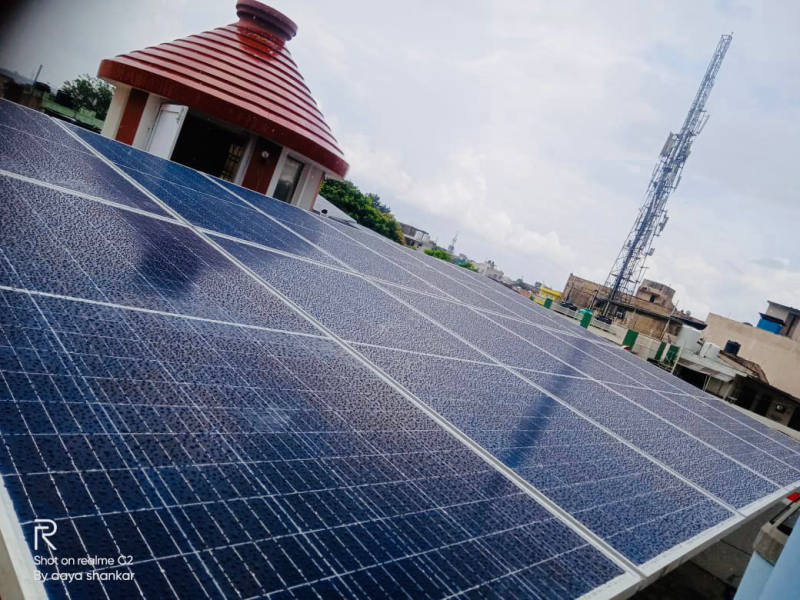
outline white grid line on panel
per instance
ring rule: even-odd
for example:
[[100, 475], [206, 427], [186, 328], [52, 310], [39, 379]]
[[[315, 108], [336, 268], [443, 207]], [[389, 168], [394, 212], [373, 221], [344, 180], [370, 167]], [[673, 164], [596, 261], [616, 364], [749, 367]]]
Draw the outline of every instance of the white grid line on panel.
[[[214, 501], [210, 501], [208, 502], [188, 503], [184, 503], [179, 506], [183, 509], [185, 509], [190, 506], [197, 505], [210, 505], [215, 503]], [[135, 513], [144, 512], [142, 511], [151, 510], [155, 510], [151, 507], [150, 509], [142, 509], [133, 511], [127, 510], [128, 511], [123, 511], [122, 514]], [[68, 517], [66, 518], [70, 520], [80, 518], [80, 515], [77, 516]], [[170, 557], [160, 557], [157, 559], [152, 559], [155, 560], [164, 560]], [[145, 561], [138, 561], [133, 564], [138, 564], [142, 562], [152, 562], [151, 560], [147, 560]], [[219, 548], [227, 548], [232, 546], [228, 544], [229, 545], [219, 546]], [[247, 461], [243, 461], [239, 460], [236, 464], [238, 464], [246, 462]], [[223, 362], [225, 362], [225, 358], [220, 355], [223, 360]], [[115, 405], [111, 404], [110, 407], [115, 408]], [[307, 532], [305, 533], [310, 534], [315, 533], [313, 532]], [[164, 435], [171, 435], [168, 433], [164, 433]], [[192, 554], [190, 553], [183, 553], [186, 555]], [[106, 514], [115, 514], [113, 513], [103, 513]], [[109, 469], [112, 470], [120, 470], [118, 469]], [[424, 494], [424, 493], [421, 489], [420, 492]], [[277, 536], [280, 537], [288, 537], [286, 536]], [[214, 350], [215, 354], [217, 354], [216, 350]], [[462, 530], [466, 532], [466, 530], [462, 528]], [[201, 553], [205, 551], [207, 549], [204, 549]], [[377, 457], [380, 454], [376, 454]], [[291, 519], [287, 515], [287, 518]], [[119, 435], [123, 435], [125, 434], [121, 434]], [[452, 505], [450, 506], [454, 506], [456, 505]], [[489, 468], [488, 465], [487, 468]], [[497, 532], [494, 533], [497, 534]], [[235, 548], [234, 551], [236, 551]], [[195, 465], [198, 466], [200, 465]], [[235, 514], [234, 517], [235, 519]], [[258, 541], [260, 540], [255, 540]], [[552, 558], [554, 557], [549, 557]]]
[[[163, 497], [157, 486], [154, 485], [152, 480], [145, 469], [139, 469], [155, 491], [164, 507], [165, 511], [169, 514], [178, 530], [183, 534], [185, 543], [192, 547], [194, 546], [184, 531], [182, 526], [171, 513], [171, 509], [182, 509], [174, 496], [175, 503], [172, 507], [164, 501]], [[116, 427], [113, 420], [108, 415], [108, 408], [102, 403], [98, 403], [86, 402], [92, 412], [96, 414], [95, 406], [100, 406], [108, 421], [114, 428], [115, 437], [120, 439], [128, 453], [132, 456], [136, 456], [130, 446]], [[71, 356], [69, 351], [63, 344], [61, 338], [52, 326], [44, 313], [30, 293], [29, 296], [65, 354], [65, 356]], [[175, 595], [174, 587], [167, 577], [166, 573], [160, 565], [158, 565], [162, 574]], [[128, 465], [126, 458], [120, 453], [119, 449], [115, 447], [116, 452], [123, 464]], [[194, 572], [191, 565], [187, 563], [187, 567], [194, 574], [199, 586], [204, 589], [200, 580]], [[170, 530], [164, 524], [163, 520], [160, 513], [156, 512], [157, 519], [168, 532]], [[115, 487], [114, 490], [121, 504], [125, 507], [125, 503], [122, 496]], [[155, 559], [155, 555], [149, 545], [145, 536], [139, 533], [140, 536], [145, 543]], [[141, 484], [137, 479], [137, 484], [143, 496], [147, 499], [147, 494], [145, 490], [141, 488]], [[151, 462], [150, 469], [160, 477], [160, 473]], [[104, 431], [108, 433], [105, 425], [101, 419], [97, 419]], [[134, 527], [138, 532], [139, 528], [131, 516]], [[211, 573], [207, 571], [207, 575], [214, 581]], [[189, 516], [183, 513], [187, 520], [191, 523]], [[165, 484], [164, 487], [171, 493], [169, 486]], [[133, 515], [133, 511], [126, 511], [126, 514]], [[222, 594], [222, 590], [217, 586], [218, 591]], [[113, 487], [113, 483], [109, 478], [109, 481]], [[148, 455], [144, 453], [145, 456], [149, 459]], [[85, 380], [85, 376], [80, 377]]]
[[[605, 382], [587, 374], [586, 377], [597, 381], [607, 387], [606, 383], [612, 384], [616, 387], [629, 387], [641, 390], [646, 390], [658, 395], [666, 399], [671, 403], [688, 412], [700, 418], [722, 431], [749, 445], [759, 452], [765, 455], [771, 459], [782, 463], [795, 470], [800, 474], [800, 470], [779, 458], [774, 456], [765, 450], [757, 446], [751, 442], [740, 437], [711, 420], [706, 418], [687, 407], [680, 404], [671, 399], [662, 391], [650, 387], [643, 383], [642, 386], [621, 384], [614, 382]], [[627, 374], [599, 358], [576, 346], [563, 338], [561, 332], [549, 332], [558, 335], [558, 339], [567, 345], [584, 355], [602, 364], [608, 369], [617, 373], [633, 381]], [[528, 340], [518, 333], [511, 330], [496, 321], [492, 320], [494, 323], [535, 347], [554, 356], [534, 343]], [[704, 442], [692, 434], [686, 431], [674, 424], [670, 423], [684, 433], [709, 446], [738, 463], [736, 459], [724, 453], [720, 450]], [[611, 389], [612, 392], [622, 395], [631, 402], [650, 412], [649, 410], [635, 402], [635, 400], [627, 398], [623, 393], [615, 389]], [[635, 364], [631, 361], [626, 361], [626, 363], [647, 374], [653, 376], [641, 367]], [[778, 482], [768, 481], [779, 486]], [[746, 468], [752, 471], [752, 469], [742, 464]], [[658, 417], [668, 422], [666, 418]], [[482, 314], [486, 312], [479, 309]], [[567, 364], [563, 359], [558, 359]], [[581, 371], [572, 365], [571, 366], [577, 370]], [[763, 478], [767, 478], [755, 472]], [[539, 329], [545, 329], [540, 326]], [[487, 318], [486, 314], [482, 315]], [[666, 380], [665, 383], [669, 384]]]
[[[307, 239], [277, 219], [255, 207], [252, 208], [328, 256], [344, 267], [341, 268], [313, 259], [259, 244], [255, 242], [219, 232], [203, 227], [192, 225], [204, 233], [260, 249], [268, 252], [361, 277], [367, 280], [372, 280], [406, 290], [425, 294], [435, 298], [442, 298], [466, 306], [471, 306], [490, 313], [489, 309], [478, 307], [463, 301], [436, 287], [383, 255], [325, 223], [333, 231], [346, 237], [354, 243], [390, 262], [397, 267], [442, 293], [444, 297], [426, 291], [408, 287], [395, 282], [363, 274]], [[61, 186], [0, 169], [0, 175], [108, 206], [153, 218], [175, 225], [187, 228], [191, 225], [174, 218], [137, 208]], [[511, 312], [512, 317], [499, 311], [507, 310], [496, 302], [498, 309], [497, 315], [507, 318], [513, 318], [549, 331], [549, 327], [525, 320], [523, 316]], [[142, 191], [148, 191], [131, 177], [129, 181]], [[553, 332], [570, 335], [568, 331], [553, 328]], [[460, 282], [450, 278], [454, 282], [463, 286]], [[83, 140], [76, 138], [82, 144], [86, 144]], [[235, 198], [240, 197], [229, 191]], [[188, 190], [197, 191], [180, 185]], [[427, 268], [435, 270], [421, 262]], [[114, 162], [115, 170], [119, 169]]]
[[232, 241], [242, 245], [253, 247], [257, 249], [318, 266], [325, 267], [331, 270], [353, 276], [363, 277], [361, 274], [350, 269], [324, 263], [317, 261], [313, 259], [277, 249], [272, 247], [266, 246], [250, 240], [247, 240], [230, 235], [221, 233], [204, 227], [194, 226], [200, 231], [206, 234], [214, 237]]
[[[704, 489], [678, 473], [654, 457], [645, 452], [579, 410], [573, 407], [552, 393], [543, 388], [524, 376], [515, 369], [504, 364], [437, 321], [403, 300], [393, 296], [397, 300], [429, 321], [455, 337], [476, 351], [490, 359], [497, 366], [502, 368], [515, 377], [520, 379], [537, 390], [553, 399], [563, 406], [591, 423], [596, 427], [656, 465], [682, 481], [706, 497], [735, 514], [740, 514], [737, 509], [711, 494]], [[604, 383], [593, 378], [548, 352], [547, 354], [583, 374], [587, 380], [603, 385]], [[469, 307], [473, 312], [495, 324], [501, 326], [479, 312]], [[513, 334], [530, 345], [536, 346], [520, 336]], [[539, 350], [545, 351], [537, 346]]]
[[294, 235], [301, 239], [345, 268], [349, 272], [354, 272], [354, 269], [319, 246], [275, 217], [262, 210], [232, 190], [218, 182], [214, 177], [204, 173], [200, 173], [220, 188], [252, 209], [261, 214]]
[[[679, 388], [670, 383], [668, 380], [652, 373], [643, 368], [639, 365], [625, 357], [618, 357], [638, 370], [657, 378], [661, 379], [661, 381], [675, 390], [675, 392], [669, 392], [663, 389], [659, 390], [648, 386], [649, 389], [664, 397], [668, 398], [667, 394], [675, 394], [683, 396], [701, 398], [704, 400], [711, 400], [712, 403], [703, 402], [704, 405], [711, 408], [727, 419], [730, 419], [767, 439], [780, 445], [800, 456], [800, 452], [796, 449], [784, 444], [779, 440], [766, 436], [763, 432], [747, 423], [735, 419], [713, 405], [713, 402], [723, 402], [722, 400], [707, 393], [708, 399], [704, 396], [693, 396], [684, 392]], [[612, 353], [609, 349], [601, 347], [604, 352]]]
[[[435, 271], [461, 286], [475, 293], [499, 307], [501, 310], [514, 315], [518, 318], [529, 322], [525, 317], [502, 305], [495, 300], [479, 292], [477, 292], [465, 284], [459, 281], [455, 278], [427, 264], [421, 257], [409, 254], [409, 258], [418, 262], [426, 267]], [[391, 245], [391, 241], [363, 227], [358, 230], [376, 239], [385, 244]], [[511, 299], [487, 283], [476, 278], [476, 280], [484, 289], [491, 292], [495, 295], [500, 295], [507, 299]], [[554, 323], [554, 329], [560, 332], [573, 334], [559, 323], [557, 319], [551, 317], [543, 314], [542, 317]], [[348, 237], [358, 243], [362, 243], [341, 231], [328, 223], [324, 223], [336, 231]], [[439, 290], [449, 297], [457, 301], [452, 295], [443, 290]], [[521, 307], [525, 305], [520, 302], [515, 298], [512, 300]], [[454, 269], [460, 268], [453, 265], [450, 266]], [[376, 254], [381, 255], [379, 252], [373, 250]], [[503, 312], [498, 311], [499, 314], [503, 315]], [[428, 284], [436, 287], [435, 284]], [[473, 306], [475, 306], [468, 303], [464, 303]], [[325, 221], [318, 217], [319, 220]]]
[[[659, 420], [664, 422], [712, 450], [779, 488], [782, 487], [777, 482], [773, 481], [715, 447], [647, 408], [639, 404], [608, 385], [608, 383], [593, 377], [578, 368], [555, 356], [513, 331], [490, 319], [489, 320], [493, 323], [532, 346], [546, 353], [579, 372], [589, 379], [599, 384], [609, 391], [623, 398], [628, 402], [640, 408]], [[609, 366], [605, 365], [610, 369], [618, 372], [624, 374]], [[572, 347], [582, 352], [580, 349], [569, 344]], [[589, 357], [595, 358], [588, 354]], [[771, 458], [776, 459], [767, 454]]]
[[141, 215], [154, 218], [175, 225], [186, 227], [184, 224], [164, 215], [154, 213], [105, 199], [53, 184], [42, 181], [1, 169], [0, 170], [0, 175], [8, 178], [17, 180], [35, 185], [65, 194], [77, 197]]
[[232, 322], [163, 311], [82, 298], [9, 286], [0, 284], [0, 290], [8, 291], [32, 295], [72, 301], [106, 307], [122, 309], [131, 311], [170, 317], [175, 317], [194, 321], [198, 321], [242, 328], [285, 334], [295, 336], [322, 339], [328, 339], [323, 335], [318, 335], [309, 333], [284, 330], [255, 325]]
[[[58, 145], [70, 151], [76, 151], [83, 152], [83, 151], [73, 147], [68, 146], [56, 141], [42, 137], [38, 135], [7, 124], [0, 124], [0, 126], [16, 132], [21, 133], [33, 138], [37, 141], [49, 145]], [[37, 113], [41, 116], [41, 113], [20, 104], [18, 107]], [[5, 99], [0, 99], [0, 102], [6, 102], [10, 103], [12, 102]], [[84, 152], [88, 155], [90, 153]]]
[[642, 578], [643, 574], [632, 562], [579, 522], [523, 479], [474, 442], [391, 377], [361, 354], [356, 351], [346, 342], [289, 299], [228, 252], [207, 235], [187, 221], [178, 213], [138, 183], [115, 164], [74, 136], [97, 156], [153, 201], [176, 218], [182, 221], [203, 240], [227, 258], [253, 279], [263, 286], [310, 323], [326, 334], [351, 356], [366, 366], [383, 381], [398, 391], [412, 403], [506, 477], [513, 483], [569, 527], [623, 570]]

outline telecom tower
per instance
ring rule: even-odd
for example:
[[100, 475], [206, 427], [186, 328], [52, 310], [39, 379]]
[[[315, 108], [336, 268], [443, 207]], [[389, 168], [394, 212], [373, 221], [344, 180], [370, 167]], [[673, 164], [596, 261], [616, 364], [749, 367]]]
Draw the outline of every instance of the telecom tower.
[[610, 291], [605, 307], [605, 313], [617, 297], [622, 294], [633, 295], [643, 276], [646, 259], [654, 253], [653, 241], [663, 230], [668, 220], [665, 205], [670, 195], [679, 185], [683, 168], [688, 157], [695, 137], [700, 134], [708, 120], [709, 115], [705, 110], [705, 104], [711, 92], [718, 72], [732, 40], [732, 35], [722, 35], [686, 118], [678, 134], [670, 133], [662, 149], [637, 218], [621, 250], [605, 283]]
[[448, 251], [451, 255], [454, 253], [455, 245], [457, 241], [459, 233], [457, 230], [450, 244], [447, 249]]

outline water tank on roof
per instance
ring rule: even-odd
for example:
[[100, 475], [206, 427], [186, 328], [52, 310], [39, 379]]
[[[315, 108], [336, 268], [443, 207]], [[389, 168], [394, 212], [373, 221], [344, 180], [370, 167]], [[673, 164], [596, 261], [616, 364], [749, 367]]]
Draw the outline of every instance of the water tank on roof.
[[684, 324], [678, 334], [674, 346], [683, 347], [685, 351], [696, 353], [699, 351], [699, 340], [702, 334], [702, 332]]
[[713, 359], [717, 358], [721, 349], [716, 345], [709, 342], [705, 342], [702, 346], [701, 350], [699, 354], [702, 357]]
[[732, 340], [728, 340], [725, 345], [724, 350], [727, 353], [734, 355], [738, 355], [741, 345], [737, 342]]

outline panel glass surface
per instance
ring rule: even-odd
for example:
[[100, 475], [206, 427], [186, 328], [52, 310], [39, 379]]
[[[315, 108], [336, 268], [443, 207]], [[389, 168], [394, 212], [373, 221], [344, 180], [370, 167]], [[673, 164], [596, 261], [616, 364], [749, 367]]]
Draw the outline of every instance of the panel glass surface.
[[[732, 526], [737, 519], [728, 507], [749, 510], [799, 479], [800, 445], [722, 402], [606, 343], [587, 331], [483, 277], [398, 245], [370, 232], [326, 219], [72, 126], [74, 133], [189, 222], [214, 233], [211, 238], [268, 284], [264, 286], [191, 229], [185, 227], [51, 119], [0, 100], [0, 168], [18, 176], [0, 176], [0, 472], [32, 552], [36, 517], [56, 520], [62, 556], [132, 556], [131, 565], [82, 567], [82, 572], [132, 574], [136, 583], [85, 579], [46, 585], [51, 597], [374, 597], [505, 597], [574, 598], [606, 584], [623, 572], [593, 545], [604, 539], [619, 555], [647, 569], [679, 557], [719, 525]], [[447, 420], [495, 459], [484, 459], [440, 425]], [[558, 506], [587, 529], [544, 508]], [[496, 461], [520, 476], [515, 486]], [[331, 337], [310, 322], [316, 320], [342, 340]], [[65, 187], [75, 193], [56, 191], [42, 183]], [[270, 292], [286, 295], [294, 309]], [[401, 386], [423, 403], [399, 393]]]
[[358, 347], [360, 351], [505, 464], [634, 562], [643, 563], [732, 516], [728, 511], [553, 399], [500, 367], [405, 353], [373, 347]]
[[707, 446], [663, 420], [657, 418], [634, 403], [595, 381], [548, 375], [526, 371], [526, 377], [641, 450], [716, 497], [736, 508], [743, 508], [776, 491], [779, 487], [765, 478], [739, 465], [719, 451]]
[[186, 227], [20, 181], [0, 177], [0, 218], [4, 225], [0, 230], [0, 285], [213, 319], [258, 325], [283, 330], [317, 332], [314, 328]]
[[[0, 472], [33, 553], [44, 559], [57, 555], [61, 566], [41, 566], [42, 573], [76, 575], [71, 581], [48, 581], [49, 597], [255, 597], [290, 590], [292, 596], [447, 596], [468, 590], [485, 595], [575, 598], [620, 575], [621, 571], [575, 534], [330, 341], [10, 292], [0, 291], [0, 357]], [[55, 520], [54, 551], [33, 548], [35, 518]], [[65, 566], [63, 560], [88, 556], [130, 556], [126, 565]]]
[[346, 340], [483, 361], [483, 356], [385, 293], [379, 288], [359, 276], [283, 256], [227, 240], [219, 240], [221, 245], [244, 264], [335, 333]]

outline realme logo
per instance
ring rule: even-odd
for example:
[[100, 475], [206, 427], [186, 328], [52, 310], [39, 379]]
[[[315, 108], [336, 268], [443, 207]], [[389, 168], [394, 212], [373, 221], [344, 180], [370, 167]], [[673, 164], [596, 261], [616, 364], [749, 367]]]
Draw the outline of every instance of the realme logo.
[[57, 531], [57, 524], [55, 521], [47, 519], [35, 519], [34, 534], [34, 547], [37, 552], [38, 550], [40, 535], [41, 538], [47, 545], [50, 550], [55, 550], [56, 548], [52, 542], [48, 538], [54, 535]]

